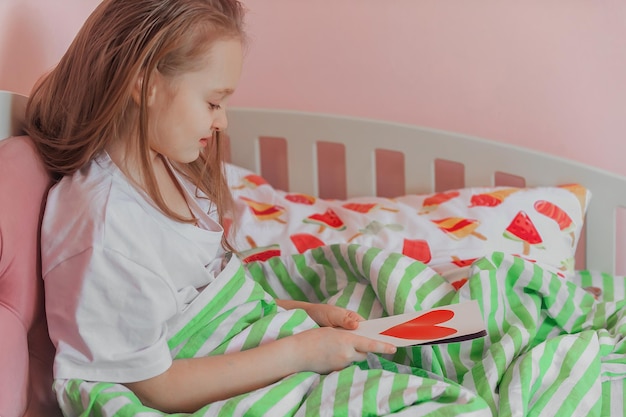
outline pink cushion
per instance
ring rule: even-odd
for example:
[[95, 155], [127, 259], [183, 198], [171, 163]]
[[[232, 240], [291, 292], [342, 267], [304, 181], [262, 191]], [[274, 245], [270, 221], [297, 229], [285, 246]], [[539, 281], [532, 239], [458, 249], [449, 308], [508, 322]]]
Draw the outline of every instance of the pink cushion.
[[41, 279], [38, 249], [38, 232], [44, 197], [50, 183], [50, 179], [36, 153], [34, 146], [28, 137], [23, 136], [0, 140], [0, 336], [0, 417], [45, 415], [50, 416], [60, 415], [52, 390], [52, 362], [54, 350], [47, 333], [43, 301], [43, 284]]

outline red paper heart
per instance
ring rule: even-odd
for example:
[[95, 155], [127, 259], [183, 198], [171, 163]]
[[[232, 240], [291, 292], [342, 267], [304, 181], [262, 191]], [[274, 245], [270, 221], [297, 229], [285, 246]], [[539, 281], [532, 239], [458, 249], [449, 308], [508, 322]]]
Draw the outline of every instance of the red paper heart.
[[429, 312], [403, 323], [393, 326], [379, 334], [405, 339], [414, 339], [418, 340], [435, 339], [446, 337], [456, 333], [456, 329], [436, 325], [448, 321], [454, 317], [454, 311], [443, 309]]

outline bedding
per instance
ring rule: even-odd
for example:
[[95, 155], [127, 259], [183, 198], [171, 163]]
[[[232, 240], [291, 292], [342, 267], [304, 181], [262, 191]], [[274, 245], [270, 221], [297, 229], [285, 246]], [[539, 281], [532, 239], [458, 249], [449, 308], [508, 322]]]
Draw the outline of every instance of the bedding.
[[[208, 405], [192, 415], [197, 416], [243, 416], [408, 415], [510, 416], [517, 415], [600, 416], [623, 415], [626, 371], [626, 346], [623, 335], [626, 329], [624, 277], [611, 277], [619, 283], [607, 291], [606, 280], [595, 274], [575, 274], [571, 280], [565, 280], [537, 263], [504, 252], [494, 252], [471, 263], [468, 281], [458, 291], [440, 275], [427, 265], [402, 254], [356, 244], [323, 245], [303, 253], [240, 264], [229, 279], [215, 281], [192, 307], [168, 345], [175, 357], [218, 354], [247, 348], [315, 326], [302, 310], [281, 311], [272, 300], [276, 297], [331, 303], [353, 309], [369, 318], [435, 307], [476, 299], [483, 313], [488, 335], [484, 338], [458, 343], [401, 348], [392, 356], [369, 355], [368, 360], [327, 375], [304, 372], [289, 376], [266, 388]], [[78, 414], [85, 412], [103, 416], [160, 416], [164, 414], [141, 405], [135, 396], [121, 385], [73, 380], [57, 385], [64, 407]], [[599, 288], [603, 295], [599, 299], [581, 286]], [[219, 291], [230, 295], [226, 297], [212, 297]]]
[[235, 199], [237, 224], [241, 225], [231, 237], [242, 253], [245, 261], [266, 260], [273, 256], [300, 253], [318, 246], [344, 242], [384, 248], [404, 254], [427, 264], [458, 287], [468, 278], [469, 264], [495, 250], [517, 255], [540, 264], [563, 277], [571, 277], [574, 272], [574, 257], [591, 194], [585, 187], [575, 184], [566, 184], [554, 187], [475, 187], [421, 195], [406, 195], [391, 199], [376, 197], [361, 197], [344, 200], [327, 200], [300, 193], [287, 192], [273, 188], [263, 177], [242, 168], [230, 165], [228, 174]]

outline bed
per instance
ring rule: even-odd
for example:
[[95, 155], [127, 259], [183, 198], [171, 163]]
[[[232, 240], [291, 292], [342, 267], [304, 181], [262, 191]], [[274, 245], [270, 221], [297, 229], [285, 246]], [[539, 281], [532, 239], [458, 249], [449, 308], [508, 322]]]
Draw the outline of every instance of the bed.
[[[290, 111], [236, 108], [229, 110], [229, 160], [226, 166], [236, 205], [228, 231], [253, 282], [254, 290], [277, 297], [332, 303], [353, 309], [368, 318], [439, 307], [471, 300], [479, 302], [488, 336], [460, 343], [410, 346], [391, 357], [371, 356], [366, 362], [327, 376], [299, 373], [262, 390], [205, 406], [196, 415], [487, 415], [624, 416], [626, 365], [626, 282], [621, 269], [617, 214], [626, 204], [626, 178], [556, 157], [464, 135], [389, 122]], [[26, 409], [55, 409], [51, 397], [28, 394], [50, 382], [49, 340], [27, 344], [29, 331], [43, 316], [36, 264], [38, 208], [29, 214], [30, 234], [15, 237], [2, 214], [0, 305], [22, 322], [11, 330], [18, 344], [1, 341], [3, 358], [21, 357], [18, 371], [2, 367], [0, 402], [0, 416], [22, 415]], [[213, 354], [265, 342], [287, 327], [284, 317], [278, 326], [269, 318], [260, 325], [241, 325], [244, 314], [233, 308], [227, 311], [233, 326], [219, 326], [226, 311], [220, 306], [206, 326], [210, 334], [179, 338], [171, 344], [178, 355], [193, 348], [196, 354]], [[119, 385], [78, 381], [84, 398], [77, 401], [98, 415], [162, 415], [139, 404], [132, 394]], [[1, 94], [2, 137], [15, 136], [0, 142], [0, 157], [7, 158], [9, 148], [22, 146], [23, 170], [38, 162], [27, 137], [19, 136], [23, 98], [6, 92]], [[23, 188], [25, 175], [17, 164], [2, 179], [2, 208], [33, 204], [6, 198], [11, 182]], [[45, 346], [47, 362], [37, 368], [37, 381], [30, 377], [26, 349], [32, 352]], [[31, 303], [25, 320], [19, 309], [15, 288], [27, 284]], [[33, 194], [42, 201], [47, 177], [39, 172], [40, 186]], [[25, 273], [3, 267], [21, 263], [31, 266]], [[8, 320], [0, 314], [0, 327], [5, 334]], [[26, 250], [6, 250], [14, 245], [29, 245]], [[233, 328], [245, 329], [233, 337]]]

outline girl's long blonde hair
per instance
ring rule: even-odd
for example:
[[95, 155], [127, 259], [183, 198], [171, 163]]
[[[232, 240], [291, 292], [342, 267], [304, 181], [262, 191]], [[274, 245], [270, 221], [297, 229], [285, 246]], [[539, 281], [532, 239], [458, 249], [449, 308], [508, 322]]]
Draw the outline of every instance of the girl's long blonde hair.
[[[104, 0], [89, 17], [56, 67], [42, 78], [33, 89], [27, 107], [26, 131], [36, 145], [48, 170], [55, 179], [72, 174], [101, 153], [110, 142], [122, 137], [138, 138], [135, 142], [126, 145], [139, 156], [141, 178], [147, 193], [167, 216], [180, 221], [188, 221], [176, 214], [167, 206], [158, 189], [149, 157], [147, 99], [151, 76], [156, 71], [169, 78], [195, 69], [200, 65], [200, 61], [215, 41], [230, 38], [244, 39], [242, 3], [235, 0]], [[233, 203], [223, 170], [223, 143], [217, 131], [210, 144], [196, 161], [188, 164], [177, 164], [176, 168], [189, 179], [216, 205], [221, 221], [232, 209]], [[136, 104], [131, 95], [138, 77], [143, 77], [140, 102]], [[139, 134], [129, 135], [133, 130]], [[225, 247], [231, 246], [224, 240]]]

